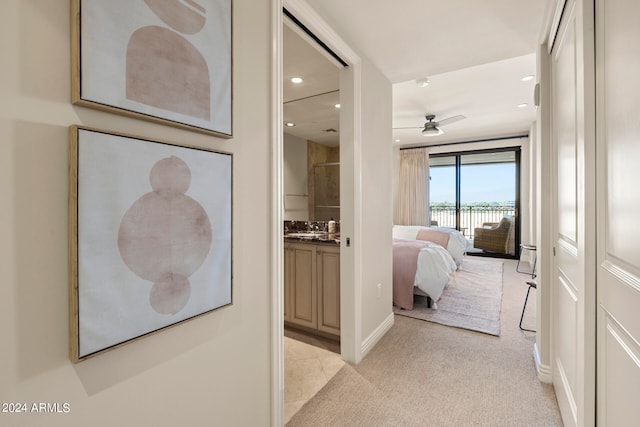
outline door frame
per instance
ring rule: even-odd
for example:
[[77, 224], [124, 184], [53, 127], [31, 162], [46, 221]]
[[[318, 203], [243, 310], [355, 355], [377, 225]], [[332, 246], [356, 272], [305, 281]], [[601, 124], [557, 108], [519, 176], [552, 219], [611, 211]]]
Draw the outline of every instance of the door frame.
[[271, 219], [270, 223], [271, 251], [270, 293], [271, 319], [271, 425], [283, 425], [284, 389], [284, 292], [283, 193], [283, 73], [282, 69], [283, 47], [282, 37], [283, 13], [284, 7], [349, 65], [340, 71], [340, 107], [341, 187], [340, 191], [341, 205], [341, 235], [350, 237], [354, 244], [346, 246], [346, 239], [342, 239], [340, 251], [340, 281], [341, 357], [345, 360], [357, 363], [362, 359], [361, 332], [362, 306], [362, 251], [359, 243], [362, 235], [360, 218], [362, 210], [361, 177], [361, 59], [305, 0], [271, 0], [271, 157]]

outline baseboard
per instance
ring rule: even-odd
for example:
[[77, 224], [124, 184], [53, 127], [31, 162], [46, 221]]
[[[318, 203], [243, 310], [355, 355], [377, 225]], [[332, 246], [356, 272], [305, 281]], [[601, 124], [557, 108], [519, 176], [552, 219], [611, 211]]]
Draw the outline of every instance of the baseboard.
[[535, 363], [538, 378], [541, 382], [546, 383], [552, 383], [553, 378], [552, 377], [552, 372], [551, 367], [547, 365], [543, 365], [540, 360], [537, 342], [534, 346], [533, 355]]
[[394, 323], [394, 314], [392, 311], [389, 316], [362, 342], [361, 349], [361, 356], [360, 360], [362, 360], [368, 353], [379, 341], [390, 329]]

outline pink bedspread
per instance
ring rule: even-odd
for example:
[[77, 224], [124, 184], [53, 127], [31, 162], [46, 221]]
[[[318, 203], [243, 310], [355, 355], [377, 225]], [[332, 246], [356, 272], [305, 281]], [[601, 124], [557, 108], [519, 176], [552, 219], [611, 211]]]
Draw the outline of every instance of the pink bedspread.
[[416, 239], [418, 240], [429, 241], [437, 244], [445, 248], [448, 248], [449, 238], [450, 234], [448, 232], [432, 228], [423, 228], [418, 231]]
[[416, 274], [418, 257], [420, 250], [429, 244], [423, 241], [411, 240], [393, 239], [393, 304], [401, 308], [409, 310], [413, 310], [413, 299], [415, 278]]

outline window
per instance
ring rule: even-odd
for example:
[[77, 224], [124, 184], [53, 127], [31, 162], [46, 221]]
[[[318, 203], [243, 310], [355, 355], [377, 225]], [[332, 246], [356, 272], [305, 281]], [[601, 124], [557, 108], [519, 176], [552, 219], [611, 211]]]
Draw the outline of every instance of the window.
[[515, 256], [519, 241], [519, 173], [520, 151], [519, 147], [456, 153], [430, 155], [429, 184], [430, 221], [435, 226], [454, 228], [462, 232], [474, 245], [470, 253], [501, 256]]

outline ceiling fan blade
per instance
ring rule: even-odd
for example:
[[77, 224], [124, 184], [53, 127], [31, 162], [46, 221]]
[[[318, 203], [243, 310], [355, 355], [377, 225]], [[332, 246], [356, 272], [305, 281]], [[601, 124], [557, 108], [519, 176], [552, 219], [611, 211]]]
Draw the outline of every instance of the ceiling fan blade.
[[421, 129], [424, 127], [422, 126], [414, 126], [410, 127], [394, 127], [391, 129]]
[[453, 116], [446, 119], [440, 120], [438, 122], [438, 126], [443, 126], [460, 121], [461, 120], [466, 119], [466, 116], [462, 115], [455, 115], [457, 116]]

